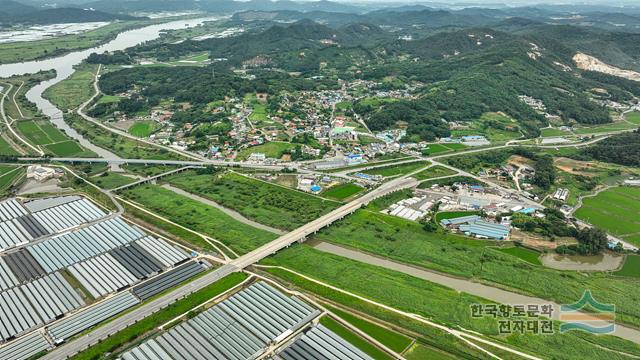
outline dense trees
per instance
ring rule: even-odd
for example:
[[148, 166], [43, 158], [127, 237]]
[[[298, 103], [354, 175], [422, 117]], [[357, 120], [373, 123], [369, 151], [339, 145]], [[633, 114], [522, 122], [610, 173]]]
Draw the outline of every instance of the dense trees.
[[546, 190], [550, 188], [554, 184], [556, 175], [556, 170], [553, 163], [553, 157], [544, 155], [546, 156], [537, 156], [534, 163], [535, 175], [534, 173], [533, 183], [538, 186]]
[[91, 53], [86, 60], [87, 63], [94, 64], [112, 65], [113, 64], [132, 64], [133, 62], [132, 58], [128, 54], [123, 51], [116, 51], [112, 53], [105, 52], [101, 54]]
[[555, 250], [560, 253], [567, 254], [594, 255], [601, 253], [604, 250], [608, 248], [608, 238], [606, 232], [600, 229], [594, 228], [584, 228], [586, 229], [579, 230], [575, 236], [578, 241], [578, 244], [565, 246], [560, 246]]
[[624, 133], [612, 136], [580, 151], [580, 152], [573, 157], [584, 160], [596, 160], [630, 166], [640, 166], [640, 129], [630, 133]]

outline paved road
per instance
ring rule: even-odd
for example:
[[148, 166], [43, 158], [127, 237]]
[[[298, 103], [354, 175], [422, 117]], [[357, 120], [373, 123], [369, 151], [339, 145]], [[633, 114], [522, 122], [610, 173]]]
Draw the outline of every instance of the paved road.
[[158, 311], [178, 300], [232, 273], [254, 264], [284, 248], [289, 246], [352, 213], [371, 201], [395, 191], [411, 187], [417, 184], [415, 179], [404, 177], [393, 180], [341, 207], [301, 227], [281, 236], [273, 241], [238, 258], [198, 279], [140, 307], [133, 311], [111, 321], [83, 336], [59, 347], [42, 357], [42, 359], [55, 360], [65, 359], [91, 346], [113, 334]]
[[[559, 315], [560, 304], [551, 301], [524, 295], [504, 290], [465, 279], [459, 278], [422, 268], [412, 266], [386, 259], [343, 247], [334, 245], [329, 243], [321, 242], [313, 247], [319, 250], [369, 264], [382, 267], [400, 272], [425, 280], [439, 284], [455, 290], [477, 296], [503, 304], [510, 304], [514, 305], [527, 304], [536, 304], [540, 305], [551, 304], [556, 311], [553, 314], [553, 318], [557, 320]], [[640, 342], [640, 330], [618, 325], [617, 324], [614, 335], [621, 338], [638, 343]]]

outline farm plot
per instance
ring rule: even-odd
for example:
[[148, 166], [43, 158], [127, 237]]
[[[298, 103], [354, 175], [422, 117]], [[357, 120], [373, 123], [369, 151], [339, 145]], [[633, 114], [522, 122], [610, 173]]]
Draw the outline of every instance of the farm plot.
[[93, 153], [84, 149], [77, 143], [69, 138], [53, 125], [45, 121], [30, 120], [16, 122], [16, 126], [19, 132], [31, 143], [42, 148], [47, 152], [57, 156], [76, 156], [83, 157], [96, 156]]
[[575, 216], [605, 230], [611, 234], [636, 245], [640, 245], [640, 216], [640, 188], [624, 187], [617, 187], [601, 192], [597, 196], [583, 199], [583, 205], [576, 211]]

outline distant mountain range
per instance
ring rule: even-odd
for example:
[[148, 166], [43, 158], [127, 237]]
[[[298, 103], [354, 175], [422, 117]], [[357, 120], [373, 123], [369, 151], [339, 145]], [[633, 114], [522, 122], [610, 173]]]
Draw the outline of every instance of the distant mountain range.
[[0, 0], [0, 27], [20, 24], [33, 25], [37, 24], [42, 25], [58, 23], [98, 22], [104, 21], [123, 20], [135, 19], [135, 17], [124, 14], [111, 14], [106, 12], [73, 7], [67, 8], [41, 8], [28, 5], [12, 0]]

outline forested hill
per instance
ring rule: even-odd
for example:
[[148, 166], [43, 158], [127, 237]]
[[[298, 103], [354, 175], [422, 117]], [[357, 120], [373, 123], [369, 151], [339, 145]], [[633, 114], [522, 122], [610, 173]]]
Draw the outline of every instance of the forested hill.
[[97, 11], [75, 8], [52, 8], [42, 9], [26, 5], [10, 0], [0, 0], [0, 26], [6, 26], [20, 24], [40, 24], [42, 25], [60, 23], [97, 22], [103, 21], [124, 20], [134, 19], [134, 17], [127, 15], [118, 15]]
[[[246, 33], [236, 37], [217, 39], [210, 39], [203, 41], [186, 41], [179, 44], [163, 45], [159, 47], [151, 46], [138, 47], [134, 52], [143, 52], [148, 51], [161, 58], [173, 56], [190, 52], [209, 51], [217, 57], [223, 57], [229, 59], [230, 64], [238, 65], [242, 62], [259, 56], [269, 59], [269, 62], [277, 66], [288, 64], [287, 69], [294, 71], [306, 69], [310, 66], [317, 69], [318, 63], [332, 57], [336, 54], [329, 54], [325, 57], [322, 53], [324, 49], [357, 47], [361, 49], [365, 47], [373, 47], [379, 44], [390, 41], [395, 37], [376, 26], [364, 24], [352, 24], [339, 29], [335, 29], [307, 20], [303, 20], [289, 25], [274, 25], [263, 31]], [[296, 69], [296, 64], [301, 66]]]

